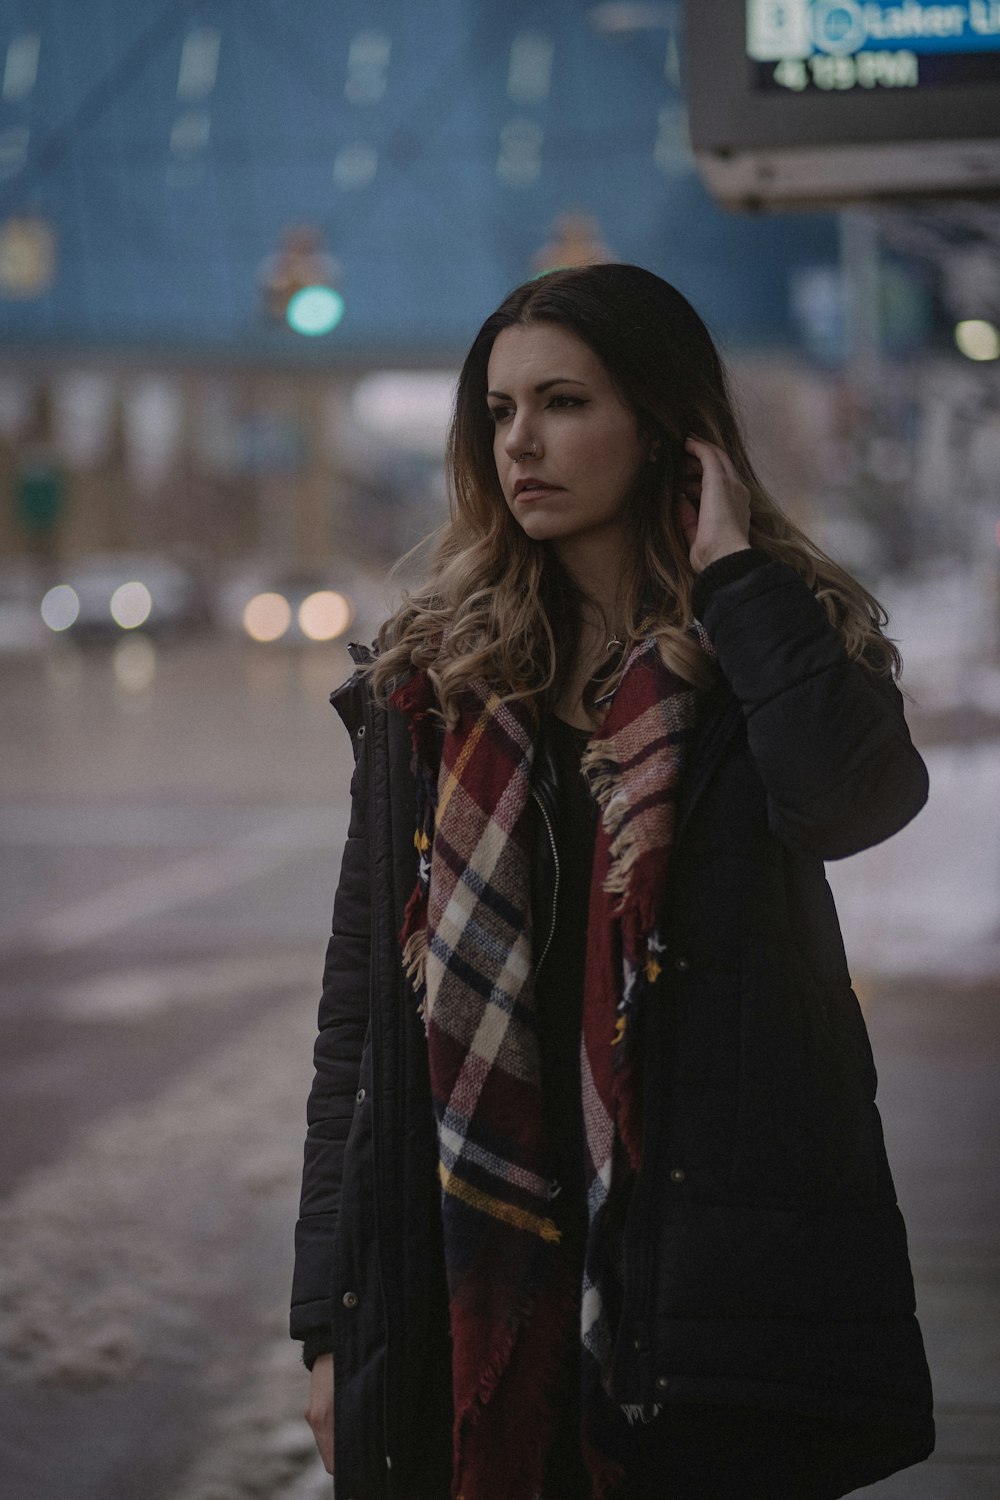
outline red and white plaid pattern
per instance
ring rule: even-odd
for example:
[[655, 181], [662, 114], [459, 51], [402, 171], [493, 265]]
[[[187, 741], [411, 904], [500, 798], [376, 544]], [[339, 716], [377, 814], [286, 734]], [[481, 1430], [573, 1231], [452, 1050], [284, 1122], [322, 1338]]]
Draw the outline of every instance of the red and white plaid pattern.
[[[578, 1291], [569, 1284], [550, 1210], [550, 1181], [538, 1058], [529, 882], [535, 815], [530, 792], [535, 726], [530, 705], [505, 703], [482, 681], [472, 685], [456, 727], [440, 741], [433, 728], [433, 692], [420, 672], [398, 689], [392, 700], [410, 719], [416, 753], [420, 874], [401, 933], [404, 955], [427, 1025], [431, 1082], [438, 1127], [440, 1179], [453, 1346], [455, 1437], [453, 1495], [464, 1500], [535, 1500], [552, 1428], [550, 1388]], [[583, 1348], [606, 1384], [614, 1340], [608, 1282], [619, 1278], [620, 1245], [609, 1244], [604, 1215], [611, 1194], [627, 1192], [641, 1155], [640, 1095], [631, 1040], [633, 1015], [657, 981], [662, 942], [656, 928], [673, 837], [675, 792], [695, 710], [695, 694], [665, 669], [654, 640], [635, 646], [604, 718], [585, 751], [584, 766], [601, 810], [590, 902], [582, 1048], [583, 1097], [590, 1224], [583, 1291]], [[614, 1466], [587, 1448], [600, 1493], [614, 1480]]]

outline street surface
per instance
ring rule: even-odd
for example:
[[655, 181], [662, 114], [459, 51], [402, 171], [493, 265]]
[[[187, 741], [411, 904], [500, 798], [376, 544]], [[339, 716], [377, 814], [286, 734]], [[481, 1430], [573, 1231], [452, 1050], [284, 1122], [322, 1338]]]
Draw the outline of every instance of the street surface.
[[[350, 669], [342, 646], [294, 651], [195, 641], [132, 660], [103, 648], [0, 661], [5, 709], [0, 725], [2, 912], [0, 919], [0, 1476], [2, 1500], [310, 1500], [330, 1493], [301, 1415], [307, 1380], [286, 1331], [291, 1246], [318, 983], [347, 812], [350, 744], [325, 695]], [[929, 809], [895, 841], [830, 870], [879, 1066], [887, 1139], [910, 1232], [922, 1317], [940, 1408], [940, 1449], [931, 1462], [863, 1492], [873, 1500], [975, 1500], [1000, 1494], [1000, 1192], [996, 1168], [1000, 988], [1000, 721], [979, 715], [975, 736], [956, 739], [939, 704], [923, 706], [933, 790]]]

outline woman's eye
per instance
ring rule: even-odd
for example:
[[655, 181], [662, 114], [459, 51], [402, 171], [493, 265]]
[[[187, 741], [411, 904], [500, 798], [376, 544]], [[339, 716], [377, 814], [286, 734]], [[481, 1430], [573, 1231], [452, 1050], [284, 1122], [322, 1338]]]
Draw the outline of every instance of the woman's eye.
[[511, 414], [511, 408], [506, 406], [492, 406], [488, 408], [490, 417], [493, 422], [498, 425], [509, 418]]
[[550, 400], [549, 404], [550, 406], [566, 408], [571, 407], [578, 407], [585, 404], [582, 399], [571, 395], [562, 394], [553, 396]]

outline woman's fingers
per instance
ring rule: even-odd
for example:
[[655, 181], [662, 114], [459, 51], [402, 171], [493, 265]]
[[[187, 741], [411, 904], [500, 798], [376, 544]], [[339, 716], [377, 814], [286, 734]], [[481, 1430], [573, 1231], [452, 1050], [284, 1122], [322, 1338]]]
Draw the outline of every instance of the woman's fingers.
[[698, 462], [704, 464], [705, 459], [718, 465], [733, 483], [742, 484], [738, 472], [730, 454], [723, 448], [705, 439], [698, 438], [690, 434], [684, 443], [690, 457], [693, 455]]
[[685, 445], [689, 454], [693, 456], [701, 468], [703, 480], [710, 474], [724, 482], [741, 485], [740, 479], [729, 455], [715, 444], [689, 436]]
[[[699, 572], [712, 561], [749, 546], [750, 492], [740, 477], [730, 456], [716, 445], [690, 435], [685, 445], [690, 458], [696, 460], [700, 468], [699, 501], [694, 532], [681, 516], [681, 526], [688, 544], [692, 567]], [[682, 505], [688, 503], [688, 480], [682, 486]]]

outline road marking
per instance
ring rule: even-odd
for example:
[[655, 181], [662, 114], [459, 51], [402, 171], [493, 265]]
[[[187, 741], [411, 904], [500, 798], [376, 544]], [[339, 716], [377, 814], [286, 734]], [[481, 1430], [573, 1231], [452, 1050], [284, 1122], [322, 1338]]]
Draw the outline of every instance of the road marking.
[[39, 848], [187, 848], [198, 845], [228, 843], [234, 839], [258, 836], [261, 826], [277, 828], [291, 842], [318, 844], [328, 842], [332, 815], [330, 805], [291, 809], [275, 806], [166, 805], [155, 803], [91, 803], [70, 805], [50, 804], [25, 804], [0, 807], [0, 846]]
[[223, 956], [207, 960], [145, 965], [109, 971], [61, 988], [53, 996], [54, 1007], [69, 1020], [97, 1021], [138, 1019], [186, 1004], [203, 1004], [267, 990], [279, 992], [309, 988], [319, 989], [320, 965], [316, 955], [308, 956], [298, 952]]
[[324, 829], [322, 840], [311, 823], [312, 837], [304, 840], [304, 815], [295, 814], [259, 829], [223, 849], [201, 853], [116, 885], [98, 895], [73, 904], [31, 926], [27, 935], [28, 941], [50, 952], [60, 952], [102, 939], [140, 920], [158, 918], [167, 910], [201, 901], [233, 886], [258, 878], [301, 856], [304, 848], [329, 847], [335, 850], [343, 841], [344, 828]]

